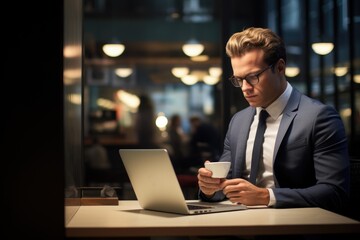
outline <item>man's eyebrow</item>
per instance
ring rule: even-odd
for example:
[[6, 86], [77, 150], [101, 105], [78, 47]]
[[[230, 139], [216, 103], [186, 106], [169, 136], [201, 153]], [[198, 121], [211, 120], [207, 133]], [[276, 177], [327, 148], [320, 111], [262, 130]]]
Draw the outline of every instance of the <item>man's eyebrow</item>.
[[261, 71], [261, 69], [253, 72], [251, 72], [249, 73], [243, 77], [241, 77], [237, 75], [233, 75], [233, 76], [244, 79], [245, 78], [250, 75], [255, 75], [259, 72]]

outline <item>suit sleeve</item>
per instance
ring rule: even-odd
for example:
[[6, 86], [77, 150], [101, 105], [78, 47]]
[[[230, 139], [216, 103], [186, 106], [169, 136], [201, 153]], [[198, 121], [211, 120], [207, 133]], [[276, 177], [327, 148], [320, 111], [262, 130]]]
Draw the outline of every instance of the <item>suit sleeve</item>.
[[[297, 130], [306, 140], [307, 146], [290, 148], [290, 144], [294, 145], [290, 138], [286, 138], [282, 146], [280, 160], [276, 159], [277, 163], [275, 173], [279, 184], [273, 189], [276, 199], [276, 203], [274, 207], [278, 208], [297, 207], [313, 207], [315, 206], [337, 212], [342, 213], [348, 200], [349, 186], [349, 162], [347, 140], [344, 127], [341, 119], [337, 112], [332, 107], [323, 105], [314, 110], [310, 110], [310, 114], [306, 114], [307, 119], [301, 118], [295, 119], [292, 127], [289, 131], [295, 132], [296, 126], [306, 122], [307, 126], [302, 125], [302, 130]], [[291, 171], [291, 168], [299, 169], [290, 176], [286, 173]]]

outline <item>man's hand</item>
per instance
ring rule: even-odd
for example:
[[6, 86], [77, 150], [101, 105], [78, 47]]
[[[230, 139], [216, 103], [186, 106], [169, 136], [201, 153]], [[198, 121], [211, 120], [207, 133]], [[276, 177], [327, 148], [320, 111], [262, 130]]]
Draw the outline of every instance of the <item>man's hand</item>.
[[216, 178], [212, 178], [212, 172], [205, 168], [201, 168], [198, 170], [198, 174], [197, 176], [198, 180], [198, 184], [200, 189], [206, 196], [210, 198], [211, 197], [215, 194], [216, 191], [222, 190], [221, 185], [220, 185], [223, 180], [224, 182], [224, 179]]
[[230, 201], [234, 203], [239, 203], [244, 204], [249, 206], [254, 205], [268, 205], [270, 197], [267, 188], [260, 188], [241, 178], [231, 179], [222, 181], [219, 187]]

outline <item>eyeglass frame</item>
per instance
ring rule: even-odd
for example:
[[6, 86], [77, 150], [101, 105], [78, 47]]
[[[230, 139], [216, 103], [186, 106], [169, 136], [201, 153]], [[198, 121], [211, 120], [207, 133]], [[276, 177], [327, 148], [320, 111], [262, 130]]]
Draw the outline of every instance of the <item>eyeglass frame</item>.
[[[245, 78], [234, 76], [234, 75], [229, 78], [230, 82], [232, 83], [234, 87], [240, 87], [240, 89], [243, 85], [243, 81], [245, 80], [249, 85], [253, 86], [259, 83], [260, 79], [259, 78], [260, 75], [269, 69], [273, 67], [276, 63], [277, 62], [275, 62], [271, 64], [258, 72], [259, 73], [253, 74], [251, 73], [244, 77]], [[254, 77], [254, 82], [250, 82], [252, 81], [247, 79], [249, 77]], [[255, 83], [255, 79], [257, 80]]]

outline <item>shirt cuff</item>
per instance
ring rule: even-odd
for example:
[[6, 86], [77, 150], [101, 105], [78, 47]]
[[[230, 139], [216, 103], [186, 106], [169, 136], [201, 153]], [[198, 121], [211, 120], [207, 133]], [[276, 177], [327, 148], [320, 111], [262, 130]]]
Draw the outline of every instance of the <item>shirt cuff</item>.
[[276, 202], [276, 200], [273, 190], [274, 189], [268, 188], [267, 189], [269, 193], [269, 202], [267, 206], [270, 207], [274, 206]]

